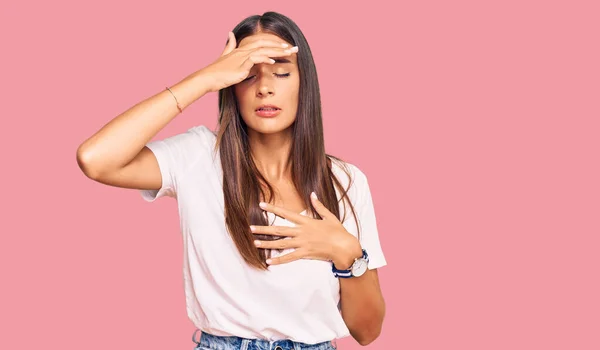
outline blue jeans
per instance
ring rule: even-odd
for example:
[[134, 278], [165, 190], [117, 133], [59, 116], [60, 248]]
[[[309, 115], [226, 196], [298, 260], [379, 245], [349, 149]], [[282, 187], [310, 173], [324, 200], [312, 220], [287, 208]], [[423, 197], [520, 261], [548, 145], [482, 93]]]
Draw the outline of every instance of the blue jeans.
[[[194, 333], [192, 339], [196, 343], [195, 350], [333, 350], [337, 349], [335, 340], [323, 342], [315, 344], [308, 344], [297, 342], [287, 339], [275, 341], [271, 341], [259, 339], [250, 339], [233, 336], [216, 336], [197, 329]], [[200, 332], [200, 339], [196, 341], [196, 334]]]

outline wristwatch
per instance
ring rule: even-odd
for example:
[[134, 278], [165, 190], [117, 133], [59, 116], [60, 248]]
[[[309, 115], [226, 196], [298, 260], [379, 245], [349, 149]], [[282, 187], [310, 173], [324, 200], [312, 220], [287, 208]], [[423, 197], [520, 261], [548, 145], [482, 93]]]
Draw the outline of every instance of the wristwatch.
[[363, 254], [361, 258], [356, 258], [352, 265], [349, 269], [345, 270], [338, 270], [332, 262], [332, 272], [334, 273], [335, 277], [342, 278], [360, 277], [367, 271], [368, 267], [369, 258], [366, 250], [362, 249]]

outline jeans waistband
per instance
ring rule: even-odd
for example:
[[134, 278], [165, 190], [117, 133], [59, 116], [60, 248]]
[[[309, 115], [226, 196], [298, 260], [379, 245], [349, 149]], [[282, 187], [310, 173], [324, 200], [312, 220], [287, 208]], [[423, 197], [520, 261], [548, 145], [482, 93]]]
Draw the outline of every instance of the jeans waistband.
[[[322, 342], [315, 344], [308, 344], [294, 341], [287, 339], [272, 341], [261, 339], [250, 339], [234, 336], [218, 336], [196, 329], [193, 335], [192, 339], [196, 344], [196, 349], [205, 350], [293, 350], [335, 350], [337, 347], [335, 340]], [[200, 339], [196, 339], [198, 332]]]

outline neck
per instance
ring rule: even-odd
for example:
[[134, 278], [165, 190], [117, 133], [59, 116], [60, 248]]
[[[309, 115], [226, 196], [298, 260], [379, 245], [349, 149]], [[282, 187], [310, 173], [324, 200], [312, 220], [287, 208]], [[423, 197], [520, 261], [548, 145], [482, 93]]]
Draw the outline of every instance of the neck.
[[291, 178], [291, 165], [288, 160], [291, 151], [292, 141], [291, 127], [278, 133], [268, 134], [264, 134], [248, 129], [248, 136], [250, 148], [250, 152], [258, 169], [261, 173], [269, 182], [274, 183]]

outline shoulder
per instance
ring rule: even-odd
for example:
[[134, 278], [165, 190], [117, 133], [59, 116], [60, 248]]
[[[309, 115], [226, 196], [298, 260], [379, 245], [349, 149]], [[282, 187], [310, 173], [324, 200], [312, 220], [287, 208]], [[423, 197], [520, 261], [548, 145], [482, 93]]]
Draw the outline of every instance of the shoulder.
[[334, 157], [330, 157], [332, 164], [332, 172], [342, 184], [345, 188], [361, 188], [367, 184], [367, 176], [357, 165]]
[[216, 136], [214, 132], [204, 125], [199, 125], [188, 128], [184, 131], [162, 139], [158, 139], [151, 142], [153, 144], [159, 144], [173, 146], [192, 146], [202, 144], [207, 145], [214, 142], [216, 140]]
[[216, 133], [205, 125], [201, 124], [202, 125], [197, 125], [190, 128], [187, 130], [197, 133], [198, 135], [202, 135], [206, 137], [216, 137]]
[[152, 141], [146, 145], [156, 156], [159, 163], [165, 169], [169, 168], [169, 171], [182, 173], [185, 172], [197, 162], [204, 159], [209, 160], [213, 154], [216, 138], [216, 134], [205, 125], [197, 125], [187, 129], [187, 130], [165, 138]]
[[210, 152], [214, 150], [216, 139], [215, 133], [205, 125], [197, 125], [187, 129], [187, 130], [165, 140], [174, 145], [178, 152], [189, 154], [189, 157], [199, 156], [212, 153]]
[[213, 144], [216, 140], [216, 133], [205, 125], [197, 125], [190, 128], [186, 131], [187, 134], [195, 136], [199, 141], [204, 142], [208, 144]]
[[187, 151], [192, 153], [194, 159], [193, 164], [203, 159], [207, 160], [214, 161], [218, 154], [215, 147], [217, 138], [216, 133], [205, 125], [197, 125], [188, 129], [185, 134], [188, 134], [189, 142]]

